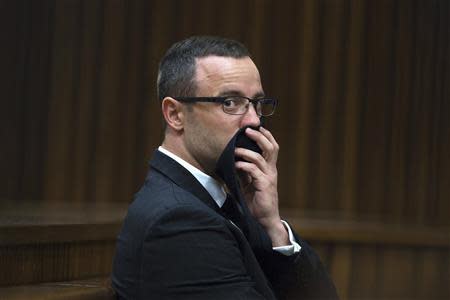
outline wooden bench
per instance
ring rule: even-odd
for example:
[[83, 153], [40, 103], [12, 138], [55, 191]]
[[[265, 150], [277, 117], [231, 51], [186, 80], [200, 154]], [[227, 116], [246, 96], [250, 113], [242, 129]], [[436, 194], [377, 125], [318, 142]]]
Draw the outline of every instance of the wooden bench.
[[113, 290], [110, 288], [109, 279], [105, 278], [94, 278], [94, 279], [63, 282], [44, 283], [31, 285], [25, 285], [0, 288], [0, 300], [63, 300], [110, 300], [115, 299]]
[[95, 299], [102, 300], [115, 298], [109, 283], [109, 279], [114, 253], [116, 237], [128, 205], [100, 204], [88, 205], [84, 204], [24, 202], [20, 203], [0, 200], [0, 300], [32, 299]]

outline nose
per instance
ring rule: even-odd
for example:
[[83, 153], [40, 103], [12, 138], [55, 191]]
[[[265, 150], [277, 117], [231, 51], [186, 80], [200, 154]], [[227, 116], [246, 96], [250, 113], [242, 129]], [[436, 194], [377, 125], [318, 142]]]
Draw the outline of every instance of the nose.
[[243, 115], [241, 127], [248, 126], [252, 126], [256, 127], [260, 126], [260, 119], [257, 113], [256, 112], [255, 107], [254, 105], [250, 103], [249, 106], [248, 111]]

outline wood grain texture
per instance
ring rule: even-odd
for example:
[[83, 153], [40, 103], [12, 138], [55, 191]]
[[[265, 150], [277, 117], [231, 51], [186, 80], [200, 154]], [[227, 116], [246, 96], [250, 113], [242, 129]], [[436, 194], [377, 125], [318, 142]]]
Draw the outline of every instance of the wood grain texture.
[[[285, 1], [282, 5], [272, 1], [232, 1], [222, 7], [207, 0], [196, 9], [193, 1], [43, 1], [44, 5], [37, 7], [25, 1], [6, 7], [21, 18], [8, 21], [18, 26], [10, 26], [9, 35], [15, 48], [3, 50], [6, 56], [14, 53], [15, 64], [9, 66], [12, 76], [3, 82], [17, 87], [6, 89], [5, 98], [15, 99], [6, 120], [10, 133], [5, 133], [5, 170], [2, 195], [10, 200], [30, 198], [53, 202], [63, 198], [72, 201], [127, 202], [140, 184], [147, 168], [145, 162], [161, 140], [161, 119], [154, 85], [158, 60], [169, 45], [176, 40], [194, 34], [217, 34], [239, 39], [248, 45], [260, 67], [267, 94], [276, 96], [281, 101], [277, 113], [268, 123], [280, 143], [280, 192], [282, 206], [307, 211], [338, 211], [345, 215], [376, 215], [391, 221], [412, 221], [424, 224], [448, 224], [448, 182], [449, 112], [447, 79], [449, 75], [448, 44], [448, 3], [444, 1], [417, 1], [412, 5], [407, 1], [306, 1]], [[178, 22], [167, 22], [172, 16], [180, 16]]]
[[57, 281], [65, 281], [77, 279], [81, 279], [98, 276], [108, 276], [111, 271], [114, 252], [115, 239], [107, 241], [87, 241], [40, 243], [22, 245], [0, 246], [0, 252], [2, 271], [0, 278], [1, 286], [6, 286], [46, 282]]
[[13, 287], [6, 287], [0, 288], [0, 300], [64, 300], [110, 300], [115, 299], [114, 293], [110, 286], [109, 279], [105, 278], [91, 278], [93, 279], [62, 282], [55, 282], [32, 285], [25, 285]]
[[[296, 229], [317, 245], [339, 287], [343, 299], [380, 299], [384, 298], [449, 299], [448, 279], [450, 266], [448, 229], [450, 225], [450, 76], [450, 2], [445, 0], [397, 0], [393, 1], [349, 0], [235, 0], [231, 1], [161, 0], [74, 0], [0, 1], [1, 46], [0, 51], [0, 76], [2, 107], [0, 111], [0, 198], [22, 203], [33, 201], [50, 207], [61, 204], [129, 203], [144, 179], [149, 158], [162, 139], [162, 122], [155, 87], [158, 60], [172, 43], [193, 34], [213, 34], [238, 39], [248, 46], [260, 70], [266, 95], [277, 97], [280, 103], [276, 113], [267, 123], [280, 145], [279, 168], [280, 206]], [[46, 235], [44, 228], [30, 228], [51, 239], [44, 243], [30, 244], [20, 252], [43, 262], [42, 256], [67, 257], [78, 251], [87, 251], [92, 259], [96, 257], [82, 238], [69, 241], [61, 238], [61, 249], [56, 250], [57, 236]], [[56, 268], [48, 272], [67, 278], [66, 274], [86, 274], [74, 259], [61, 270]], [[24, 281], [52, 277], [34, 269], [28, 263]], [[109, 254], [114, 245], [110, 239], [108, 245], [92, 246]], [[59, 233], [83, 234], [80, 230], [64, 229]], [[99, 268], [107, 273], [108, 264], [104, 261]], [[15, 246], [26, 240], [17, 238]]]

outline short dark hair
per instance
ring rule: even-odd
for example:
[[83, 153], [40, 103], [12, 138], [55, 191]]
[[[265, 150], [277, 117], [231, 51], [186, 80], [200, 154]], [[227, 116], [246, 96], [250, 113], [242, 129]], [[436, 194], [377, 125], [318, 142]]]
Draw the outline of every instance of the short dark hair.
[[159, 64], [157, 84], [157, 97], [161, 101], [168, 96], [195, 96], [196, 87], [195, 78], [195, 73], [196, 59], [209, 56], [217, 56], [239, 58], [250, 57], [250, 53], [246, 47], [238, 41], [214, 36], [193, 36], [176, 43], [169, 48]]

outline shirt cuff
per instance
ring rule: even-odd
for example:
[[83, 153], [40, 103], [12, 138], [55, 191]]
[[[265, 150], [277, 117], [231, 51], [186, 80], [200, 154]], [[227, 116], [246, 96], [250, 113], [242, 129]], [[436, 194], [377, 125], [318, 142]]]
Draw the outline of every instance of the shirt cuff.
[[286, 221], [282, 220], [281, 221], [285, 227], [287, 229], [290, 243], [290, 245], [283, 246], [273, 247], [273, 250], [287, 256], [290, 256], [297, 253], [301, 250], [301, 246], [296, 242], [294, 236], [290, 227]]

